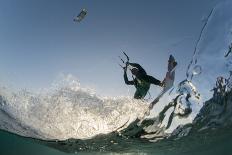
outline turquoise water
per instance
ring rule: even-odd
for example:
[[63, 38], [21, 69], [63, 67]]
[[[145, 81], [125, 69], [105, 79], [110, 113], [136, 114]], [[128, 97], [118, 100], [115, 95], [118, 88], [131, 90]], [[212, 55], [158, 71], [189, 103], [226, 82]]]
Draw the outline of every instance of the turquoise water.
[[208, 155], [216, 155], [221, 154], [226, 155], [230, 155], [232, 151], [232, 127], [228, 127], [215, 130], [211, 129], [206, 131], [201, 132], [191, 133], [190, 135], [177, 140], [172, 139], [164, 140], [154, 143], [139, 139], [135, 138], [131, 138], [125, 139], [121, 137], [114, 135], [100, 136], [93, 139], [84, 141], [74, 140], [55, 142], [50, 142], [21, 137], [4, 131], [0, 131], [0, 154], [14, 155], [25, 154], [33, 154], [37, 155], [46, 154], [53, 155], [78, 154], [82, 155], [93, 154], [140, 154], [144, 155], [148, 154], [163, 155], [168, 155], [189, 154], [193, 155], [197, 154]]
[[0, 131], [0, 153], [2, 155], [12, 155], [21, 154], [19, 155], [26, 154], [30, 154], [39, 155], [43, 154], [60, 155], [65, 154], [61, 152], [39, 144], [35, 142], [31, 139], [24, 138], [10, 133], [4, 131]]

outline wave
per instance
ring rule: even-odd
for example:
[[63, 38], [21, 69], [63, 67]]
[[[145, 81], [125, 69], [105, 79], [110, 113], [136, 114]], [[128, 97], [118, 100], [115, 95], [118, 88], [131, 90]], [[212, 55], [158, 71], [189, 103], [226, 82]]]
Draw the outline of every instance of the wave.
[[[64, 76], [62, 80], [59, 80], [49, 89], [34, 93], [26, 90], [22, 90], [17, 92], [4, 88], [0, 89], [0, 128], [23, 136], [36, 138], [46, 140], [56, 140], [79, 139], [79, 140], [94, 139], [103, 134], [107, 137], [118, 136], [127, 137], [145, 138], [155, 142], [160, 139], [187, 136], [193, 132], [200, 132], [206, 129], [211, 129], [215, 127], [212, 123], [221, 126], [231, 126], [231, 110], [227, 110], [231, 107], [231, 99], [227, 99], [226, 108], [221, 104], [225, 99], [223, 95], [218, 99], [213, 94], [210, 90], [214, 89], [216, 80], [220, 76], [225, 77], [231, 69], [231, 65], [232, 57], [229, 53], [225, 55], [228, 45], [232, 43], [232, 24], [231, 11], [232, 1], [226, 0], [214, 7], [211, 13], [201, 32], [202, 32], [196, 46], [192, 60], [187, 69], [187, 77], [183, 77], [184, 80], [169, 92], [163, 96], [151, 112], [148, 118], [145, 114], [149, 108], [149, 103], [139, 100], [135, 100], [130, 97], [105, 97], [97, 96], [92, 90], [81, 87], [77, 79], [71, 75]], [[166, 105], [172, 106], [173, 113], [165, 111], [161, 116], [160, 113]], [[172, 130], [168, 133], [167, 129], [170, 121], [166, 118], [174, 117]], [[186, 111], [190, 113], [187, 118], [183, 117]], [[180, 125], [180, 124], [192, 123], [190, 125]], [[161, 117], [165, 122], [160, 122]], [[230, 91], [225, 93], [231, 95]], [[202, 110], [199, 109], [203, 106]], [[228, 124], [223, 122], [229, 122]]]
[[49, 140], [50, 139], [56, 139], [63, 140], [71, 138], [82, 139], [90, 138], [99, 134], [106, 134], [114, 131], [121, 127], [125, 127], [138, 118], [142, 118], [148, 109], [148, 103], [140, 100], [135, 100], [129, 97], [117, 97], [113, 98], [107, 97], [98, 97], [91, 89], [81, 88], [79, 83], [72, 75], [64, 76], [64, 79], [55, 83], [51, 89], [41, 91], [41, 93], [32, 93], [26, 90], [22, 90], [15, 93], [5, 89], [1, 89], [0, 104], [0, 113], [1, 117], [0, 124], [1, 129], [8, 130], [23, 136]]

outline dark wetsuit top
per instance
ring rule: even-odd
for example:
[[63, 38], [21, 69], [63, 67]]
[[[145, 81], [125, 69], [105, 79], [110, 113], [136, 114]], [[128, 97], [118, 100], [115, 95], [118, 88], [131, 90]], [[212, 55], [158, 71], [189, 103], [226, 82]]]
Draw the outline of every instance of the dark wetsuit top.
[[150, 84], [161, 85], [161, 82], [155, 78], [146, 74], [145, 70], [138, 64], [134, 63], [130, 63], [128, 64], [132, 66], [132, 67], [136, 67], [139, 71], [139, 72], [135, 79], [132, 80], [134, 81], [129, 81], [127, 76], [126, 69], [124, 72], [124, 80], [127, 85], [134, 85], [136, 87], [136, 91], [134, 95], [134, 98], [139, 99], [141, 99], [145, 97], [150, 88]]

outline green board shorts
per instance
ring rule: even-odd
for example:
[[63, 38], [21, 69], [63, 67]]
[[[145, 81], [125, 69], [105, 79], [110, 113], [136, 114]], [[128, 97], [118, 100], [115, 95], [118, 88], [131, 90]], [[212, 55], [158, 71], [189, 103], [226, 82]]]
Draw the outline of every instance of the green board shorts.
[[150, 83], [140, 80], [139, 79], [137, 86], [136, 87], [136, 91], [134, 95], [134, 98], [137, 99], [143, 99], [146, 95], [150, 88]]

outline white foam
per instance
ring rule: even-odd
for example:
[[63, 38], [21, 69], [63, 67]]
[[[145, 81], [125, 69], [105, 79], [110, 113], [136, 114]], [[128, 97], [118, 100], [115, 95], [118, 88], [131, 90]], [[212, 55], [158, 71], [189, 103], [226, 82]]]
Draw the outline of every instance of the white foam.
[[[62, 80], [55, 83], [51, 89], [47, 89], [44, 93], [32, 93], [24, 90], [16, 93], [11, 92], [1, 91], [1, 94], [6, 102], [1, 108], [6, 113], [14, 119], [22, 126], [26, 127], [29, 132], [21, 131], [26, 129], [19, 128], [12, 131], [24, 136], [45, 139], [57, 139], [62, 140], [70, 138], [83, 139], [90, 138], [96, 135], [109, 133], [119, 128], [125, 124], [127, 125], [138, 118], [142, 118], [148, 107], [148, 103], [127, 97], [119, 97], [115, 98], [107, 97], [100, 97], [98, 96], [88, 89], [80, 87], [80, 83], [70, 75], [68, 75]], [[3, 128], [11, 128], [7, 126], [1, 126]], [[0, 124], [4, 122], [1, 117]]]

